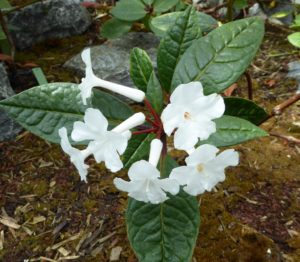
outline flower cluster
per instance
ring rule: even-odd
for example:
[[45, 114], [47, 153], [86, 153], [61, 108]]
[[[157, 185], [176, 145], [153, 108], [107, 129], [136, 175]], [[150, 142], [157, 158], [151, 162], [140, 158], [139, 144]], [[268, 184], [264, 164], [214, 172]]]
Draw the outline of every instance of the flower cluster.
[[[180, 191], [181, 186], [186, 193], [195, 196], [211, 190], [218, 183], [225, 180], [225, 167], [238, 165], [239, 159], [238, 153], [231, 149], [223, 151], [217, 155], [219, 149], [212, 145], [206, 144], [198, 146], [199, 140], [206, 140], [212, 133], [216, 132], [216, 126], [213, 120], [222, 116], [225, 110], [223, 98], [217, 94], [204, 95], [202, 86], [200, 82], [193, 82], [186, 84], [181, 84], [175, 89], [170, 97], [170, 102], [163, 111], [160, 117], [156, 115], [154, 117], [157, 121], [154, 128], [149, 130], [159, 130], [157, 135], [160, 139], [162, 130], [170, 137], [174, 132], [174, 148], [184, 150], [189, 154], [185, 161], [187, 166], [181, 166], [173, 169], [168, 178], [161, 178], [160, 172], [157, 168], [163, 146], [161, 140], [157, 139], [152, 140], [148, 161], [142, 160], [133, 163], [128, 172], [129, 182], [119, 178], [114, 179], [115, 186], [120, 190], [127, 192], [129, 196], [141, 201], [156, 204], [160, 203], [168, 199], [167, 193], [175, 195]], [[67, 136], [67, 131], [64, 127], [59, 130], [62, 148], [68, 155], [80, 174], [82, 180], [86, 181], [88, 165], [84, 161], [88, 156], [93, 155], [97, 163], [104, 162], [107, 168], [115, 173], [123, 167], [120, 157], [125, 151], [129, 140], [132, 134], [130, 130], [142, 124], [146, 119], [145, 115], [138, 112], [111, 130], [108, 130], [108, 121], [98, 109], [88, 108], [85, 113], [83, 122], [79, 121], [75, 122], [71, 135], [72, 140], [76, 142], [88, 142], [87, 147], [83, 150], [72, 147]], [[83, 103], [87, 105], [87, 100], [92, 94], [92, 88], [98, 86], [125, 96], [138, 102], [144, 101], [146, 105], [150, 104], [145, 98], [144, 92], [133, 88], [123, 86], [100, 79], [93, 72], [89, 48], [82, 52], [82, 58], [86, 66], [86, 75], [79, 86]], [[149, 122], [153, 123], [150, 118]]]

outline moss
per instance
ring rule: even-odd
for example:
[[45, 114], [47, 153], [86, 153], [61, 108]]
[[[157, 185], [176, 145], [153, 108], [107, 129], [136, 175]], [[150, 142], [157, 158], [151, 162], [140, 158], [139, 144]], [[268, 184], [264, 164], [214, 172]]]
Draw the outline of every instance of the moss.
[[83, 203], [84, 208], [85, 208], [88, 213], [92, 213], [94, 211], [98, 204], [98, 201], [90, 199], [86, 199]]
[[33, 188], [33, 193], [37, 195], [39, 197], [43, 196], [43, 195], [47, 194], [49, 187], [48, 182], [44, 180], [41, 180], [36, 182]]

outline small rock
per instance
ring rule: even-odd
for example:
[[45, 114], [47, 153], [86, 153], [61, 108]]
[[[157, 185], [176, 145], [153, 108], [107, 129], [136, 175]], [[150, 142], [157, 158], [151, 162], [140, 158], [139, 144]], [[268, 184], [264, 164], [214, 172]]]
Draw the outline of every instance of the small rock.
[[[252, 16], [259, 16], [263, 18], [263, 19], [267, 19], [268, 18], [270, 22], [276, 24], [280, 24], [291, 25], [293, 21], [293, 14], [295, 10], [295, 7], [290, 0], [279, 0], [275, 3], [278, 4], [274, 7], [270, 8], [266, 5], [263, 6], [263, 8], [257, 3], [252, 6], [249, 10], [249, 15]], [[286, 16], [281, 18], [273, 18], [272, 16], [276, 14], [282, 12], [286, 12], [290, 13]]]
[[[136, 32], [132, 32], [121, 38], [111, 40], [102, 45], [91, 47], [91, 53], [93, 68], [96, 75], [103, 79], [124, 85], [134, 87], [133, 83], [130, 78], [129, 72], [130, 64], [129, 60], [130, 56], [130, 52], [135, 46], [144, 49], [148, 53], [154, 65], [156, 62], [156, 49], [159, 44], [159, 39], [151, 33]], [[79, 74], [80, 76], [84, 76], [85, 72], [85, 66], [81, 58], [81, 52], [64, 64], [65, 67]]]
[[[4, 111], [0, 109], [0, 141], [10, 140], [15, 138], [16, 136], [22, 129], [19, 125], [9, 118], [9, 117]], [[0, 63], [0, 100], [5, 99], [13, 95], [14, 95], [14, 91], [12, 89], [3, 63]]]
[[27, 6], [20, 10], [15, 12], [8, 16], [8, 22], [11, 34], [18, 49], [23, 49], [28, 48], [37, 43], [50, 39], [58, 39], [80, 34], [87, 30], [91, 23], [91, 17], [87, 10], [80, 5], [81, 1], [75, 0], [48, 0], [40, 2]]
[[298, 84], [298, 88], [297, 93], [300, 93], [300, 61], [293, 61], [288, 64], [288, 69], [289, 71], [287, 77], [293, 78], [297, 80]]

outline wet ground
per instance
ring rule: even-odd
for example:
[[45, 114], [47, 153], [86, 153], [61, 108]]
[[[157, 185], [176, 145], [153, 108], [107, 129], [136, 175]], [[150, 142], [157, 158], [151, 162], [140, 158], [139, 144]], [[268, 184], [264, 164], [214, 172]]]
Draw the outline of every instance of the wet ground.
[[[124, 221], [124, 213], [126, 206], [126, 195], [118, 192], [112, 184], [113, 174], [109, 173], [106, 169], [90, 160], [91, 167], [87, 184], [80, 182], [78, 174], [58, 145], [50, 144], [24, 131], [15, 141], [0, 143], [0, 260], [7, 262], [22, 261], [26, 258], [35, 261], [109, 261], [111, 254], [121, 252], [119, 261], [137, 261], [128, 243]], [[239, 167], [227, 170], [227, 180], [222, 184], [218, 185], [215, 191], [199, 197], [199, 203], [202, 221], [193, 262], [223, 262], [300, 261], [300, 213], [299, 209], [300, 191], [300, 145], [276, 136], [272, 136], [250, 142], [234, 147], [240, 152], [241, 162]], [[254, 100], [270, 112], [274, 106], [294, 95], [297, 85], [294, 80], [286, 79], [287, 63], [300, 58], [286, 40], [287, 33], [276, 27], [268, 27], [265, 39], [259, 54], [249, 69], [254, 86]], [[78, 81], [76, 76], [62, 68], [62, 64], [88, 44], [102, 41], [93, 39], [91, 33], [84, 36], [50, 42], [36, 46], [30, 51], [17, 53], [16, 59], [20, 63], [31, 62], [41, 65], [49, 81]], [[261, 126], [266, 130], [273, 133], [300, 139], [300, 103], [298, 102], [288, 108], [280, 115], [270, 119]], [[242, 78], [234, 95], [246, 97], [246, 80]], [[117, 175], [126, 177], [125, 172]], [[173, 153], [180, 159], [180, 155]]]

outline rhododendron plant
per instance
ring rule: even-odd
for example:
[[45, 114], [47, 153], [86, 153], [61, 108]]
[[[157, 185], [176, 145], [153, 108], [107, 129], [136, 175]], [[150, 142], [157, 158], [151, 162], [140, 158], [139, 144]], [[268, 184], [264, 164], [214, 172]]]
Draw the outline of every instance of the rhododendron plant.
[[[0, 102], [0, 107], [29, 131], [51, 142], [60, 143], [63, 151], [70, 156], [70, 160], [75, 166], [82, 180], [89, 184], [88, 166], [85, 160], [92, 155], [97, 163], [103, 162], [117, 189], [128, 193], [128, 206], [126, 212], [126, 222], [129, 241], [139, 261], [145, 262], [174, 261], [190, 262], [198, 235], [200, 223], [200, 217], [197, 196], [211, 190], [220, 182], [224, 181], [226, 167], [238, 165], [239, 159], [238, 152], [233, 149], [219, 150], [225, 146], [232, 146], [253, 139], [267, 135], [267, 133], [255, 125], [264, 120], [267, 115], [264, 110], [251, 101], [235, 97], [223, 98], [222, 92], [236, 82], [250, 64], [256, 53], [263, 37], [263, 22], [255, 17], [235, 21], [221, 26], [206, 35], [202, 35], [196, 11], [191, 5], [183, 12], [179, 13], [177, 18], [164, 35], [157, 50], [157, 66], [153, 67], [151, 60], [145, 51], [138, 48], [133, 48], [130, 59], [130, 75], [136, 87], [128, 87], [98, 78], [93, 71], [90, 49], [85, 49], [81, 56], [86, 66], [85, 75], [80, 84], [64, 83], [52, 83], [32, 88]], [[178, 149], [185, 160], [186, 165], [179, 166], [173, 156], [173, 148]], [[133, 109], [114, 93], [116, 93], [141, 104]], [[126, 172], [115, 175], [109, 173], [128, 169], [128, 178], [122, 177]]]

